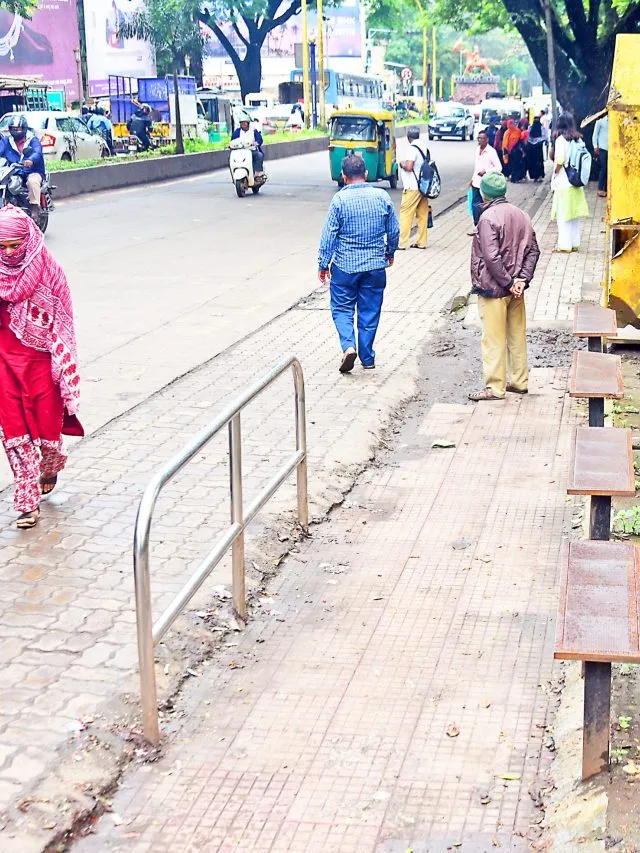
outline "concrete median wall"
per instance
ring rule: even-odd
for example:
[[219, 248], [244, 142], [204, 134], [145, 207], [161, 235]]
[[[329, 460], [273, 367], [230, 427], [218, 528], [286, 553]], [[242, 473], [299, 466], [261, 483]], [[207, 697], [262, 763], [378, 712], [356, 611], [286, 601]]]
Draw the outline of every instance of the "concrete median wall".
[[[55, 199], [62, 199], [80, 195], [187, 177], [228, 168], [228, 151], [222, 150], [183, 155], [177, 155], [146, 158], [101, 166], [65, 170], [52, 173], [52, 183], [56, 186]], [[328, 136], [269, 144], [265, 146], [266, 162], [326, 150], [328, 143]], [[396, 127], [396, 138], [406, 138], [407, 126]], [[422, 130], [426, 130], [426, 125], [419, 124]]]
[[[120, 163], [61, 171], [52, 173], [51, 180], [56, 187], [55, 198], [62, 199], [85, 194], [186, 177], [228, 168], [228, 151], [222, 150], [183, 155], [176, 155], [147, 158]], [[316, 152], [326, 149], [328, 142], [327, 136], [269, 144], [265, 148], [267, 161]]]

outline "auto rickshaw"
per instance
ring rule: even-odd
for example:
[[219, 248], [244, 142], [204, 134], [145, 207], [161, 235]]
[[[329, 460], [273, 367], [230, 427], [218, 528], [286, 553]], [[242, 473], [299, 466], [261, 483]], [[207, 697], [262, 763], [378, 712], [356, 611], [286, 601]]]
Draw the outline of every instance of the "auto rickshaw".
[[341, 169], [342, 159], [350, 154], [357, 154], [364, 159], [367, 170], [367, 181], [388, 180], [391, 188], [396, 189], [398, 181], [398, 167], [396, 159], [396, 145], [394, 133], [394, 117], [392, 113], [382, 109], [372, 110], [354, 108], [334, 111], [330, 118], [330, 135], [329, 146], [331, 177], [341, 188], [344, 184]]

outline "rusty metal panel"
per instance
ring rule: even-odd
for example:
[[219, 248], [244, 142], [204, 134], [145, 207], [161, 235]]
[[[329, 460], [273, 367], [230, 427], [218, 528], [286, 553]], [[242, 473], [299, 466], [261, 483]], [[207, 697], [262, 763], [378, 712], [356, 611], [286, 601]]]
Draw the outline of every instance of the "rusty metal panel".
[[619, 356], [578, 350], [573, 353], [572, 369], [570, 377], [570, 397], [592, 397], [621, 399], [624, 395], [624, 390], [621, 369], [621, 360]]
[[573, 332], [576, 337], [617, 337], [617, 325], [615, 311], [590, 302], [580, 302], [575, 305]]
[[640, 648], [638, 630], [638, 577], [639, 555], [638, 548], [630, 543], [583, 540], [571, 543], [564, 553], [556, 641], [555, 657], [561, 659], [578, 659], [590, 661], [612, 662], [617, 661], [640, 662]]
[[635, 497], [635, 480], [633, 463], [631, 433], [630, 429], [582, 427], [576, 427], [574, 434], [572, 460], [567, 491], [571, 494]]

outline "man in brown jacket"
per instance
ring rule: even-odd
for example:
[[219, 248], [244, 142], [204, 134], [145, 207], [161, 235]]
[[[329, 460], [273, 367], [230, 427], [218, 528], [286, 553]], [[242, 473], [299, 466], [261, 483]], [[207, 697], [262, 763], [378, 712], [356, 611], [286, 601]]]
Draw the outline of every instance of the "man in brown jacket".
[[[468, 396], [472, 401], [503, 400], [507, 391], [524, 394], [528, 392], [528, 373], [526, 343], [526, 320], [524, 292], [533, 277], [540, 254], [530, 216], [506, 200], [507, 181], [502, 173], [490, 172], [481, 179], [480, 190], [484, 203], [472, 246], [471, 259], [472, 291], [478, 295], [479, 312], [482, 323], [482, 356], [485, 388]], [[511, 381], [507, 384], [507, 368]]]

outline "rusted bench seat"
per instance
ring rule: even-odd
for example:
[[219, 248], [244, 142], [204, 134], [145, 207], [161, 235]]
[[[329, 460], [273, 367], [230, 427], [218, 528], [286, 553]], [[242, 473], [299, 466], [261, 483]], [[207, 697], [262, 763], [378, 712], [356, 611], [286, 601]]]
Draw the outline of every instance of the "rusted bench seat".
[[580, 350], [574, 352], [570, 377], [570, 396], [576, 398], [589, 398], [589, 426], [604, 427], [604, 398], [619, 399], [623, 398], [624, 394], [620, 357], [603, 353]]
[[588, 350], [598, 352], [602, 351], [602, 338], [617, 337], [617, 321], [615, 311], [593, 303], [582, 302], [575, 305], [573, 331], [575, 336], [588, 338]]
[[640, 663], [639, 617], [640, 601], [640, 550], [631, 543], [582, 540], [570, 543], [566, 550], [563, 561], [554, 655], [556, 659], [584, 661], [584, 720], [582, 777], [586, 779], [606, 768], [609, 762], [611, 662]]
[[567, 490], [568, 494], [591, 496], [590, 505], [590, 538], [598, 540], [610, 539], [611, 497], [633, 497], [635, 493], [635, 481], [631, 433], [630, 429], [581, 427], [576, 427], [573, 438], [573, 448]]

